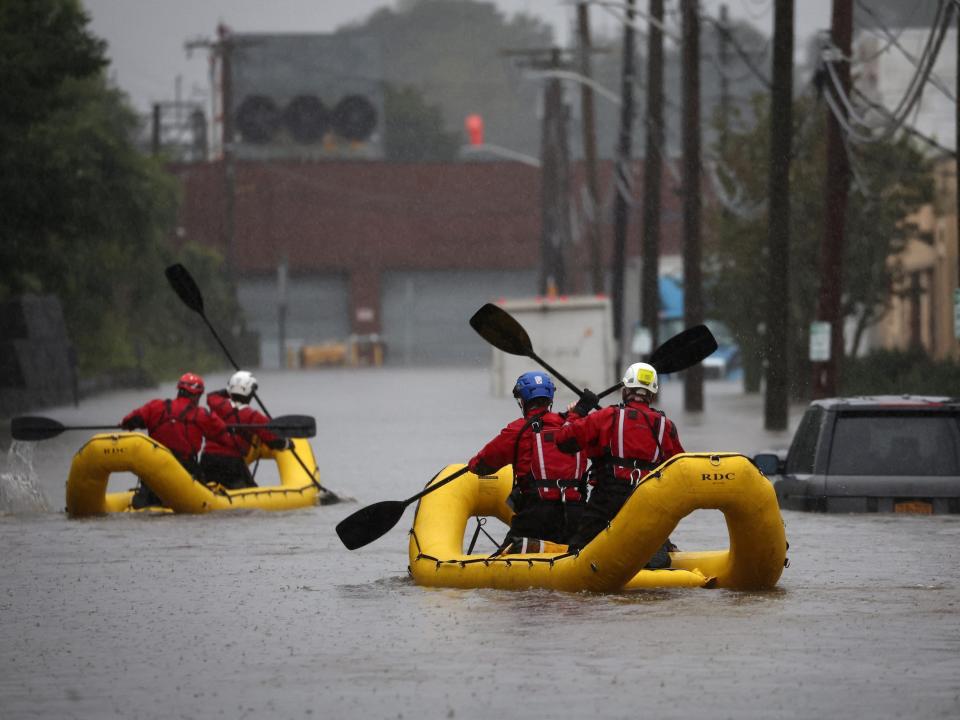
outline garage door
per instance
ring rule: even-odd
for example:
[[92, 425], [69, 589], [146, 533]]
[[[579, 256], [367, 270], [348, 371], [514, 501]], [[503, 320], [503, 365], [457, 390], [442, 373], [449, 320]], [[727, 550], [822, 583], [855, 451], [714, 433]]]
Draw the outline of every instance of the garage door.
[[[350, 334], [348, 281], [346, 274], [319, 274], [289, 277], [287, 283], [286, 346], [295, 350], [305, 343], [316, 343], [328, 340], [343, 340]], [[242, 278], [238, 284], [238, 298], [248, 323], [248, 328], [259, 333], [261, 346], [261, 366], [267, 368], [280, 367], [280, 355], [278, 321], [279, 304], [276, 276]]]
[[482, 304], [506, 297], [529, 297], [536, 294], [538, 278], [536, 270], [518, 271], [430, 271], [386, 272], [381, 279], [381, 315], [388, 364], [460, 364], [489, 363], [491, 349], [468, 324], [469, 318]]

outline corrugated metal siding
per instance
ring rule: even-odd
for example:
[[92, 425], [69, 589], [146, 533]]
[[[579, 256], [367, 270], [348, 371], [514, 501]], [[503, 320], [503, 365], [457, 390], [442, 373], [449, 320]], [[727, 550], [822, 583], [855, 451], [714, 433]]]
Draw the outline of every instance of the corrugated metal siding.
[[442, 363], [489, 364], [490, 347], [468, 324], [469, 319], [482, 304], [504, 297], [528, 296], [536, 292], [537, 271], [476, 271], [450, 270], [446, 271], [397, 271], [384, 273], [381, 280], [383, 336], [387, 346], [387, 363], [394, 364]]
[[[348, 278], [343, 274], [331, 273], [290, 277], [287, 282], [286, 338], [288, 347], [296, 347], [304, 343], [316, 343], [328, 340], [343, 340], [350, 334], [349, 297]], [[248, 323], [248, 328], [260, 334], [262, 367], [279, 368], [280, 358], [278, 331], [279, 303], [276, 277], [258, 276], [239, 280], [238, 298]]]

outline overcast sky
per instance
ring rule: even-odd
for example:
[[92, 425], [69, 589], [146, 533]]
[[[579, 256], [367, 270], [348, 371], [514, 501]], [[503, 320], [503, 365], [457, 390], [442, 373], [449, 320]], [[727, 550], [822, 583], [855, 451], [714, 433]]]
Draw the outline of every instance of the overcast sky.
[[[213, 37], [218, 22], [224, 22], [236, 32], [330, 32], [347, 23], [364, 21], [376, 8], [395, 5], [393, 0], [206, 0], [82, 0], [91, 15], [93, 31], [108, 42], [112, 76], [118, 85], [128, 93], [138, 111], [146, 112], [154, 101], [175, 99], [178, 75], [183, 99], [206, 100], [209, 92], [208, 67], [205, 54], [201, 51], [188, 58], [184, 48], [185, 41], [202, 36]], [[539, 17], [554, 28], [555, 36], [562, 44], [568, 42], [576, 6], [565, 0], [495, 0], [495, 4], [508, 16], [521, 12]], [[831, 0], [798, 0], [796, 22], [798, 54], [805, 46], [805, 39], [817, 30], [829, 27]], [[726, 0], [731, 18], [748, 20], [768, 35], [772, 33], [772, 0]], [[593, 29], [613, 33], [616, 22], [611, 14], [598, 6], [590, 11]], [[702, 11], [717, 16], [721, 0], [701, 0]], [[646, 9], [647, 3], [640, 0], [637, 8]]]

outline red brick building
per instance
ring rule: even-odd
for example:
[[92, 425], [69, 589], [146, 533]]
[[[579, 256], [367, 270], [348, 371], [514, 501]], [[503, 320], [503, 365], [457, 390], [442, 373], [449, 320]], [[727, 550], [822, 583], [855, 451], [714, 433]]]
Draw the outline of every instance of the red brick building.
[[[363, 161], [339, 162], [237, 162], [234, 181], [233, 244], [228, 248], [226, 182], [223, 164], [193, 164], [172, 168], [183, 184], [182, 237], [221, 250], [237, 274], [239, 297], [251, 325], [263, 337], [264, 365], [277, 364], [277, 267], [285, 256], [289, 265], [287, 338], [293, 342], [315, 342], [358, 334], [379, 333], [386, 342], [391, 358], [409, 361], [467, 361], [487, 353], [466, 323], [471, 313], [484, 302], [502, 296], [535, 296], [539, 282], [541, 208], [539, 170], [516, 162], [496, 162], [400, 164]], [[664, 178], [662, 254], [677, 254], [680, 242], [680, 215], [677, 195]], [[574, 242], [567, 259], [574, 292], [587, 290], [590, 263], [584, 241]], [[627, 256], [639, 255], [639, 211], [632, 214]], [[610, 166], [601, 168], [606, 217], [610, 217]], [[611, 227], [604, 226], [606, 251], [609, 255]], [[642, 163], [636, 162], [635, 177], [642, 178]]]

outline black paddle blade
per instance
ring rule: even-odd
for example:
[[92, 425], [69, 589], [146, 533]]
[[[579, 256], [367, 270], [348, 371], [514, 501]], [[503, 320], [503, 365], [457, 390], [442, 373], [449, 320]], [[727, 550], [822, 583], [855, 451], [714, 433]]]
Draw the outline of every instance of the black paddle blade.
[[372, 542], [387, 533], [400, 520], [407, 505], [401, 501], [383, 501], [365, 507], [352, 514], [340, 522], [336, 527], [336, 532], [344, 545], [349, 550], [355, 550]]
[[705, 325], [697, 325], [681, 332], [666, 341], [653, 352], [648, 362], [655, 367], [659, 374], [668, 374], [684, 370], [697, 364], [713, 353], [718, 347], [717, 341]]
[[265, 427], [279, 436], [289, 438], [311, 438], [316, 436], [316, 422], [314, 417], [302, 415], [290, 415], [273, 418]]
[[533, 353], [532, 344], [526, 331], [512, 316], [501, 308], [491, 303], [486, 303], [468, 320], [472, 328], [490, 344], [502, 351], [512, 355], [529, 356]]
[[193, 278], [184, 266], [178, 263], [165, 268], [165, 274], [171, 286], [184, 304], [192, 310], [202, 315], [204, 311], [204, 307], [202, 295]]
[[37, 441], [52, 438], [62, 433], [66, 428], [63, 424], [50, 418], [30, 416], [22, 416], [11, 419], [11, 435], [14, 440]]
[[314, 417], [297, 415], [275, 417], [267, 423], [247, 423], [229, 424], [228, 429], [248, 429], [269, 431], [280, 437], [291, 438], [310, 438], [316, 436], [316, 425]]

